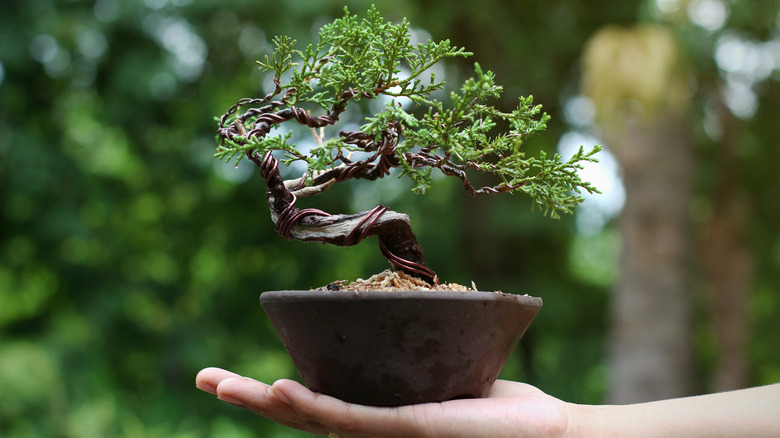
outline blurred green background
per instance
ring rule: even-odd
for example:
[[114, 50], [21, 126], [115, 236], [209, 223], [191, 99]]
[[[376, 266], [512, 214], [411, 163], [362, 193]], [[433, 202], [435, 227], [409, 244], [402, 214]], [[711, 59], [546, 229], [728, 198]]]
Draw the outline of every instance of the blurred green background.
[[[260, 291], [317, 287], [334, 280], [366, 277], [387, 268], [378, 248], [369, 241], [351, 249], [285, 241], [274, 232], [265, 203], [263, 182], [246, 161], [236, 168], [213, 159], [216, 117], [241, 97], [262, 96], [268, 81], [257, 72], [255, 61], [270, 51], [270, 38], [283, 33], [307, 44], [322, 24], [341, 15], [344, 6], [362, 16], [370, 3], [357, 1], [11, 0], [0, 2], [0, 437], [306, 437], [196, 391], [193, 378], [202, 367], [219, 366], [266, 381], [297, 374], [257, 303]], [[722, 169], [719, 128], [705, 84], [721, 91], [739, 142], [729, 156], [730, 185], [740, 192], [743, 236], [752, 258], [747, 306], [750, 329], [745, 358], [750, 370], [746, 385], [780, 381], [780, 356], [777, 351], [780, 267], [780, 224], [777, 129], [780, 112], [779, 1], [695, 0], [619, 1], [375, 0], [381, 14], [395, 21], [407, 16], [421, 38], [448, 39], [476, 54], [466, 61], [447, 64], [445, 71], [449, 85], [463, 79], [473, 61], [494, 72], [505, 87], [506, 107], [514, 107], [516, 96], [530, 94], [554, 117], [547, 132], [528, 143], [529, 151], [554, 151], [568, 141], [603, 143], [592, 115], [593, 105], [580, 90], [582, 52], [587, 41], [607, 24], [661, 23], [675, 34], [698, 83], [689, 96], [695, 158], [690, 216], [695, 226], [706, 223], [716, 199], [715, 187]], [[619, 178], [604, 177], [616, 167], [590, 169], [603, 187], [607, 201], [592, 201], [575, 215], [556, 221], [541, 216], [522, 195], [469, 199], [455, 181], [439, 180], [426, 196], [413, 196], [402, 182], [344, 184], [315, 200], [328, 211], [357, 211], [381, 203], [409, 214], [430, 264], [444, 280], [543, 297], [546, 303], [502, 377], [525, 380], [560, 398], [579, 403], [602, 403], [608, 390], [607, 350], [611, 291], [619, 277], [620, 233], [613, 220], [622, 203]], [[693, 267], [695, 388], [710, 391], [718, 350], [703, 274]]]

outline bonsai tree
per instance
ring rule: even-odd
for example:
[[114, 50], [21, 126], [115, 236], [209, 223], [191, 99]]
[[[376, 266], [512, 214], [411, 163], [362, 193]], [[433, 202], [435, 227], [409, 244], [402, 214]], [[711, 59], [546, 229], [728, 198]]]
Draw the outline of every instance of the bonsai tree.
[[[262, 71], [273, 75], [274, 90], [262, 98], [242, 98], [219, 119], [217, 157], [229, 161], [247, 158], [257, 165], [267, 185], [266, 196], [276, 230], [286, 239], [324, 242], [341, 246], [355, 245], [367, 237], [377, 236], [381, 251], [393, 268], [432, 283], [438, 282], [435, 272], [426, 264], [424, 253], [411, 228], [408, 216], [380, 205], [368, 211], [351, 214], [336, 214], [310, 208], [299, 209], [295, 204], [299, 198], [320, 194], [335, 184], [351, 179], [381, 180], [399, 167], [399, 176], [411, 178], [414, 193], [423, 194], [431, 187], [433, 170], [460, 180], [466, 193], [472, 196], [520, 191], [531, 197], [535, 206], [555, 218], [582, 202], [581, 191], [598, 191], [576, 174], [583, 162], [593, 161], [599, 146], [586, 153], [582, 147], [566, 162], [556, 153], [551, 159], [542, 151], [537, 158], [526, 156], [521, 148], [527, 137], [545, 129], [549, 116], [529, 97], [520, 97], [517, 108], [507, 114], [488, 104], [501, 95], [502, 87], [495, 84], [493, 74], [474, 64], [474, 76], [466, 81], [444, 102], [435, 97], [445, 84], [430, 73], [431, 67], [447, 58], [466, 57], [472, 54], [445, 41], [412, 44], [409, 23], [405, 20], [398, 24], [386, 22], [372, 5], [362, 20], [345, 9], [344, 16], [321, 28], [318, 42], [297, 50], [294, 38], [275, 37], [273, 54], [258, 62]], [[388, 101], [383, 110], [368, 116], [358, 130], [326, 133], [324, 128], [335, 125], [348, 105], [382, 96]], [[277, 127], [288, 122], [310, 128], [317, 146], [304, 150], [291, 143], [292, 133], [273, 133]], [[287, 166], [300, 161], [306, 165], [303, 174], [283, 179], [279, 161]], [[495, 178], [495, 184], [476, 188], [470, 180], [473, 173], [489, 174]], [[412, 104], [407, 112], [401, 101]], [[500, 133], [497, 125], [508, 128]]]

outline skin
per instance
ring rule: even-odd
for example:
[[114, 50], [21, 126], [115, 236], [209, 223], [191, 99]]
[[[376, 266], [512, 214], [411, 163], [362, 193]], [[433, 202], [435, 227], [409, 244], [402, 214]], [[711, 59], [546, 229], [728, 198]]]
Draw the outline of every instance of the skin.
[[387, 408], [350, 404], [326, 395], [314, 393], [295, 381], [283, 379], [269, 385], [219, 368], [206, 368], [195, 377], [198, 389], [217, 395], [219, 399], [241, 407], [281, 424], [316, 434], [344, 438], [361, 437], [384, 438], [417, 437], [421, 438], [526, 437], [703, 437], [780, 437], [780, 384], [709, 395], [622, 406], [603, 406], [581, 405], [564, 402], [524, 383], [497, 380], [487, 398], [469, 399]]

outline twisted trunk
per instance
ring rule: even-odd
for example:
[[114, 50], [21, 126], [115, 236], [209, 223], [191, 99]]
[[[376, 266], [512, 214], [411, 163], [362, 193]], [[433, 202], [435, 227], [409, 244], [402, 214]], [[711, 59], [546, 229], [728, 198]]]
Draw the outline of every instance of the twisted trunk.
[[353, 214], [332, 214], [316, 209], [300, 209], [294, 206], [298, 198], [294, 192], [288, 189], [278, 170], [278, 161], [269, 153], [260, 161], [255, 153], [249, 158], [259, 165], [268, 189], [266, 195], [272, 218], [278, 232], [287, 239], [294, 239], [307, 242], [321, 242], [341, 246], [349, 246], [356, 245], [365, 238], [374, 236], [378, 237], [381, 251], [394, 269], [403, 271], [431, 283], [436, 281], [436, 273], [426, 265], [423, 251], [413, 232], [407, 215], [392, 211], [380, 205], [371, 210]]

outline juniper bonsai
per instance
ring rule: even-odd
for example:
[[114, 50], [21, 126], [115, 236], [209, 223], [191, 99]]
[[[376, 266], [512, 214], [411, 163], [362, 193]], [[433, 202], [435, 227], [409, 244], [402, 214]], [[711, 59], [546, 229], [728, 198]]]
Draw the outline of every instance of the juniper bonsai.
[[[582, 147], [566, 162], [557, 154], [550, 158], [542, 151], [538, 157], [527, 157], [521, 148], [526, 137], [545, 129], [549, 117], [531, 97], [520, 97], [516, 110], [503, 112], [485, 102], [499, 97], [503, 87], [495, 84], [493, 74], [474, 64], [474, 76], [464, 82], [458, 91], [452, 91], [446, 104], [434, 96], [445, 85], [430, 72], [431, 67], [447, 58], [471, 56], [462, 48], [453, 47], [449, 40], [412, 44], [409, 23], [405, 20], [398, 24], [386, 22], [372, 5], [363, 20], [345, 10], [344, 16], [321, 28], [318, 42], [299, 50], [294, 39], [276, 36], [272, 55], [258, 62], [262, 71], [273, 75], [274, 90], [262, 98], [242, 98], [219, 119], [217, 157], [229, 161], [246, 157], [257, 165], [267, 185], [266, 197], [276, 229], [286, 239], [324, 242], [341, 246], [355, 245], [367, 237], [377, 236], [381, 250], [393, 268], [432, 283], [437, 281], [411, 228], [408, 216], [381, 206], [355, 214], [332, 214], [317, 209], [296, 207], [297, 199], [321, 193], [336, 183], [351, 179], [377, 180], [389, 175], [392, 168], [400, 168], [400, 177], [410, 177], [414, 193], [425, 193], [431, 186], [433, 169], [461, 180], [464, 190], [471, 196], [522, 191], [532, 198], [534, 204], [556, 219], [582, 201], [581, 191], [598, 192], [590, 183], [582, 181], [577, 174], [583, 162], [593, 161], [598, 146], [587, 152]], [[383, 110], [367, 117], [358, 131], [343, 131], [327, 138], [323, 128], [334, 125], [349, 105], [364, 99], [375, 99], [386, 95], [389, 101]], [[292, 133], [271, 135], [274, 129], [287, 121], [310, 127], [317, 146], [303, 150], [290, 143]], [[274, 153], [287, 165], [303, 162], [307, 171], [295, 178], [284, 180]], [[475, 171], [493, 175], [496, 184], [475, 188], [468, 176]], [[403, 98], [414, 103], [409, 112], [397, 101]], [[492, 133], [499, 123], [509, 129], [505, 132]]]

